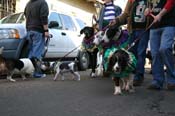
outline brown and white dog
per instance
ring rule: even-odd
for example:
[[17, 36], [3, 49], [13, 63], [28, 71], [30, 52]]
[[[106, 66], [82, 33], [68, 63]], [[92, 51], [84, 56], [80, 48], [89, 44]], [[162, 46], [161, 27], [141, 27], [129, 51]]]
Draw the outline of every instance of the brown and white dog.
[[120, 50], [117, 50], [110, 56], [109, 61], [108, 71], [111, 71], [113, 82], [114, 80], [115, 86], [114, 91], [114, 95], [122, 94], [122, 90], [130, 92], [134, 92], [135, 91], [133, 85], [133, 77], [132, 73], [135, 69], [136, 65], [136, 60], [134, 55], [123, 49], [118, 49]]
[[4, 48], [2, 46], [0, 49], [0, 74], [7, 74], [7, 80], [12, 81], [10, 82], [15, 82], [16, 80], [12, 78], [14, 74], [20, 74], [22, 76], [23, 80], [26, 79], [26, 74], [30, 75], [32, 76], [35, 69], [33, 63], [33, 61], [32, 60], [28, 58], [14, 59], [7, 59], [2, 56], [2, 53]]

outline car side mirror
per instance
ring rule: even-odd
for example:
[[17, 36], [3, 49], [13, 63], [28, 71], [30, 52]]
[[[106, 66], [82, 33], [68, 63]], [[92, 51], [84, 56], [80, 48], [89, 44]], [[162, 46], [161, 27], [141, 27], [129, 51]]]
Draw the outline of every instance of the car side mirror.
[[54, 28], [59, 26], [59, 23], [56, 21], [51, 21], [48, 26], [50, 28]]

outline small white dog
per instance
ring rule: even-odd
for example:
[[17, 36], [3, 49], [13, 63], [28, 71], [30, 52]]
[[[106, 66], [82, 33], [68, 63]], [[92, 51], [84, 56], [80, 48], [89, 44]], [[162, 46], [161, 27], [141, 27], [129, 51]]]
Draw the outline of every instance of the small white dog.
[[78, 72], [78, 67], [76, 62], [70, 61], [65, 61], [61, 62], [57, 62], [55, 66], [55, 71], [56, 73], [54, 77], [54, 81], [56, 81], [56, 80], [59, 75], [61, 75], [61, 80], [64, 80], [64, 73], [71, 72], [69, 73], [73, 74], [73, 78], [71, 79], [75, 80], [80, 81], [80, 74]]

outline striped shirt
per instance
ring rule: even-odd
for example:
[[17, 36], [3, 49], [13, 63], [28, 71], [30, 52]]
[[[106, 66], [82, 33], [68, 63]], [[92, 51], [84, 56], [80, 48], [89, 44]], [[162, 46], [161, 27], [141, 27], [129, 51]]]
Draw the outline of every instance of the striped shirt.
[[108, 3], [106, 3], [105, 6], [104, 16], [103, 19], [109, 21], [115, 19], [115, 8], [112, 2]]

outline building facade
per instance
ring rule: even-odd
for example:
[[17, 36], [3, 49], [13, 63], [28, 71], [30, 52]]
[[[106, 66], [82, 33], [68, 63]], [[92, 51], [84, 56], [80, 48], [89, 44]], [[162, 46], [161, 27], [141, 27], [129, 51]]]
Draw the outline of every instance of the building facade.
[[[87, 25], [91, 25], [92, 15], [93, 14], [96, 12], [96, 8], [94, 7], [94, 3], [93, 1], [85, 0], [46, 0], [49, 6], [49, 9], [53, 11], [58, 11], [63, 13], [66, 14], [72, 15], [84, 20], [87, 24]], [[14, 12], [23, 12], [25, 7], [25, 6], [29, 0], [16, 0], [16, 11]]]
[[0, 18], [1, 18], [15, 12], [16, 8], [16, 0], [0, 0]]

